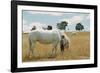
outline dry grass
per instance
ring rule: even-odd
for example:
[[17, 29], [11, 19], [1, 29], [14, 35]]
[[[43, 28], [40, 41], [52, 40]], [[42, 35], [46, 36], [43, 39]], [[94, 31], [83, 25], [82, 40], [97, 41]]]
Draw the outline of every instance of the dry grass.
[[70, 36], [71, 34], [71, 32], [70, 32], [65, 33], [69, 36], [71, 43], [70, 42], [70, 46], [69, 50], [66, 49], [63, 55], [62, 55], [60, 51], [59, 47], [58, 45], [57, 55], [53, 57], [50, 57], [50, 56], [52, 49], [51, 44], [49, 45], [45, 45], [37, 43], [35, 48], [34, 51], [34, 57], [31, 58], [33, 59], [30, 59], [26, 57], [29, 47], [28, 38], [28, 34], [24, 33], [23, 35], [23, 39], [22, 43], [23, 41], [22, 47], [23, 45], [22, 52], [22, 58], [23, 62], [32, 61], [46, 61], [50, 60], [48, 61], [53, 60], [76, 60], [85, 59], [89, 59], [90, 57], [90, 33], [88, 32], [78, 32], [78, 34], [73, 36], [73, 37]]

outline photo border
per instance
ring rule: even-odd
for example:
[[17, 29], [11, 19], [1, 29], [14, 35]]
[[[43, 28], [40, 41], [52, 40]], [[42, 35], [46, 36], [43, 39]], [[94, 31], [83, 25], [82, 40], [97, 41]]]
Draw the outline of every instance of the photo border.
[[[82, 68], [97, 67], [97, 6], [95, 5], [87, 5], [75, 4], [71, 4], [57, 3], [40, 2], [26, 1], [11, 1], [11, 72], [19, 72], [32, 71], [36, 71], [51, 70], [65, 69], [69, 69]], [[39, 67], [34, 67], [22, 68], [18, 68], [17, 63], [17, 48], [18, 48], [17, 44], [18, 46], [17, 41], [18, 43], [17, 37], [18, 39], [17, 34], [18, 36], [17, 31], [18, 26], [17, 22], [18, 24], [17, 20], [18, 16], [17, 18], [17, 9], [18, 5], [34, 6], [38, 6], [49, 7], [54, 7], [67, 8], [65, 7], [69, 8], [73, 8], [84, 9], [93, 9], [94, 11], [94, 64], [87, 64], [73, 65], [67, 65], [53, 66]]]

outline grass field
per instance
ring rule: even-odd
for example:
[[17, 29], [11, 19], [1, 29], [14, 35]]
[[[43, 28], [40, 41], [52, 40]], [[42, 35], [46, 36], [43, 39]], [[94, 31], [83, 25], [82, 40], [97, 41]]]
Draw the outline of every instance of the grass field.
[[78, 34], [71, 36], [71, 32], [68, 32], [66, 33], [70, 39], [70, 41], [71, 41], [69, 50], [66, 49], [63, 55], [62, 55], [59, 47], [58, 45], [57, 55], [54, 57], [50, 57], [50, 55], [52, 51], [51, 43], [50, 45], [40, 44], [37, 42], [36, 46], [34, 50], [34, 57], [31, 58], [33, 59], [30, 59], [26, 57], [28, 49], [29, 49], [28, 36], [28, 34], [27, 33], [23, 33], [22, 48], [22, 62], [37, 61], [50, 61], [54, 60], [52, 61], [57, 60], [76, 60], [85, 59], [89, 59], [90, 57], [90, 33], [88, 32], [78, 32]]

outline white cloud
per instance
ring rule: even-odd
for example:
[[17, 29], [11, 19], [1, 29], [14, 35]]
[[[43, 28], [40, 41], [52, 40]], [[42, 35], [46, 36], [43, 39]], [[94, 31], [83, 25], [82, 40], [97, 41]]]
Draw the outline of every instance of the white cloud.
[[27, 21], [23, 19], [23, 32], [28, 32], [29, 31], [29, 27]]
[[84, 18], [84, 16], [74, 16], [70, 19], [71, 23], [75, 23], [73, 24], [81, 22]]
[[46, 14], [54, 16], [60, 16], [64, 14], [64, 13], [51, 12], [44, 12], [32, 11], [28, 11], [29, 13], [34, 14]]
[[30, 24], [24, 24], [23, 27], [23, 32], [25, 33], [30, 32], [33, 26], [36, 26], [36, 29], [42, 29], [42, 27], [47, 27], [47, 25], [46, 24], [42, 24], [38, 22], [33, 22]]
[[88, 17], [89, 16], [86, 17], [81, 15], [79, 16], [74, 16], [68, 19], [69, 18], [65, 19], [67, 18], [60, 20], [63, 21], [67, 21], [69, 25], [70, 24], [74, 24], [82, 22], [82, 21]]
[[29, 32], [30, 30], [29, 26], [27, 25], [23, 25], [23, 32]]
[[30, 24], [30, 28], [33, 28], [31, 27], [36, 26], [37, 29], [41, 29], [42, 27], [46, 27], [47, 25], [46, 24], [42, 24], [38, 22], [33, 22]]

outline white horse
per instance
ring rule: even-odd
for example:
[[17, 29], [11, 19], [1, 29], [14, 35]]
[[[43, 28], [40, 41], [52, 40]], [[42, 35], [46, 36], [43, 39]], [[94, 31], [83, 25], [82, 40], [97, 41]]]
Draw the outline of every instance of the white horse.
[[[62, 46], [63, 45], [63, 47], [61, 47], [62, 49], [70, 47], [69, 46], [69, 40], [67, 36], [61, 33], [60, 32], [59, 30], [41, 30], [43, 29], [39, 30], [38, 29], [31, 31], [29, 34], [29, 47], [30, 45], [29, 50], [29, 54], [31, 53], [34, 54], [34, 50], [36, 42], [38, 42], [42, 44], [52, 44], [52, 48], [53, 46], [52, 51], [52, 55], [55, 50], [55, 55], [57, 50], [57, 46], [60, 42], [62, 45], [59, 46]], [[64, 38], [64, 39], [61, 43], [62, 38], [62, 34]], [[31, 55], [29, 55], [29, 56], [30, 56]]]

